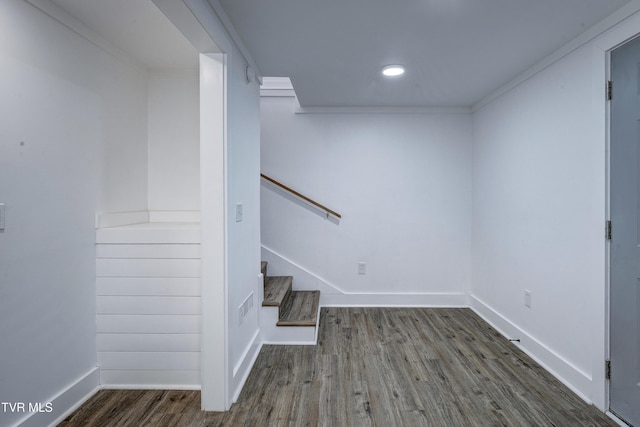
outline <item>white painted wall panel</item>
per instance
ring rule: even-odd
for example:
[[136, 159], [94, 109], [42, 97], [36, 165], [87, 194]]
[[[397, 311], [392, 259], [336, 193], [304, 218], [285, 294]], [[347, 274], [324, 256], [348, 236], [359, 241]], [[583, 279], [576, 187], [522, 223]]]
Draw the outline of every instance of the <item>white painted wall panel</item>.
[[96, 243], [101, 244], [194, 244], [200, 243], [200, 231], [199, 224], [195, 223], [184, 223], [186, 224], [172, 223], [168, 225], [161, 223], [146, 223], [133, 226], [127, 226], [112, 228], [104, 228], [96, 230]]
[[178, 297], [156, 296], [97, 296], [97, 314], [119, 314], [153, 315], [164, 314], [173, 315], [180, 314], [195, 315], [200, 314], [200, 297]]
[[124, 348], [131, 352], [169, 352], [178, 349], [185, 352], [200, 352], [200, 334], [114, 334], [100, 333], [97, 337], [97, 352], [113, 352], [120, 351]]
[[[540, 361], [583, 398], [603, 410], [608, 410], [608, 384], [602, 368], [608, 355], [607, 318], [607, 244], [603, 230], [607, 213], [607, 108], [604, 91], [607, 66], [607, 51], [636, 35], [640, 26], [640, 17], [637, 13], [600, 36], [543, 68], [474, 112], [473, 269], [472, 306], [499, 327], [521, 338], [520, 346]], [[531, 308], [524, 305], [524, 290], [532, 291]]]
[[200, 260], [188, 259], [98, 259], [96, 262], [96, 272], [99, 277], [180, 277], [193, 278], [200, 277]]
[[165, 333], [169, 334], [184, 333], [189, 334], [200, 333], [200, 315], [97, 315], [96, 323], [98, 333], [135, 333], [148, 334]]
[[[193, 224], [146, 223], [96, 230], [98, 236], [107, 236], [113, 243], [96, 245], [96, 284], [97, 338], [98, 358], [102, 374], [102, 381], [107, 386], [115, 384], [131, 387], [155, 386], [160, 387], [184, 384], [199, 384], [194, 375], [182, 373], [192, 371], [199, 374], [200, 366], [201, 301], [200, 294], [200, 279], [201, 265], [199, 244], [188, 243], [167, 244], [167, 236], [181, 236], [177, 241], [184, 240], [185, 233], [199, 232], [199, 226]], [[190, 236], [186, 240], [194, 241]]]
[[[604, 267], [605, 242], [603, 231], [605, 208], [605, 139], [592, 137], [595, 133], [585, 120], [592, 110], [592, 75], [590, 69], [593, 51], [583, 47], [475, 113], [474, 120], [474, 295], [522, 329], [527, 331], [583, 372], [591, 371], [591, 332], [589, 328], [590, 311], [585, 305], [589, 290], [602, 284], [605, 276]], [[524, 303], [524, 290], [532, 291], [532, 305], [529, 309]]]
[[96, 258], [135, 258], [168, 259], [200, 259], [200, 244], [129, 244], [125, 245], [119, 244], [98, 244], [96, 247]]
[[106, 369], [121, 370], [151, 370], [164, 371], [185, 370], [198, 371], [200, 368], [200, 351], [196, 352], [98, 352], [98, 364]]
[[126, 277], [98, 277], [96, 280], [97, 296], [124, 295], [130, 295], [182, 296], [200, 296], [200, 289], [201, 287], [199, 278], [145, 278], [138, 277], [134, 278]]

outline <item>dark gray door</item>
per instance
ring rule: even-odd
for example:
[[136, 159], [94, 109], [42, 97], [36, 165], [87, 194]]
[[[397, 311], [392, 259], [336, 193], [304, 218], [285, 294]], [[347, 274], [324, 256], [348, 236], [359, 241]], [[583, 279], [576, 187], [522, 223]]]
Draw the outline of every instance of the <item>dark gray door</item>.
[[611, 251], [610, 328], [611, 379], [610, 384], [610, 410], [629, 423], [640, 427], [640, 209], [640, 37], [614, 50], [611, 55], [611, 71], [613, 86], [613, 97], [611, 103], [611, 176], [610, 202], [612, 227]]

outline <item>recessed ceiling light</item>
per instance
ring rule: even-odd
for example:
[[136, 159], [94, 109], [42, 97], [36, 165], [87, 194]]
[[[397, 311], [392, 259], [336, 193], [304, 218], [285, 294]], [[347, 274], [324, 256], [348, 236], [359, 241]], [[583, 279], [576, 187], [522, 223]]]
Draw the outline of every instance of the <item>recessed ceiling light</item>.
[[382, 74], [388, 77], [396, 77], [401, 75], [405, 73], [405, 69], [404, 66], [400, 65], [387, 65], [389, 66], [385, 66], [382, 70]]

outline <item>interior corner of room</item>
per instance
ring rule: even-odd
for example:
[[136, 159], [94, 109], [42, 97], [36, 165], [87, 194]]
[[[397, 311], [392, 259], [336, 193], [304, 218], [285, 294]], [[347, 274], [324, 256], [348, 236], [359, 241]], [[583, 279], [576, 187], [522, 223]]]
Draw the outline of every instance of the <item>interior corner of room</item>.
[[[0, 93], [4, 99], [0, 149], [0, 316], [2, 348], [0, 402], [52, 403], [51, 411], [0, 412], [0, 424], [51, 425], [61, 420], [102, 388], [201, 389], [203, 410], [225, 411], [235, 402], [264, 343], [314, 343], [319, 332], [292, 328], [280, 316], [280, 308], [263, 307], [266, 261], [271, 276], [293, 277], [293, 291], [320, 291], [316, 313], [323, 307], [468, 307], [581, 397], [604, 413], [611, 408], [605, 368], [609, 355], [609, 243], [604, 232], [609, 210], [608, 103], [605, 92], [611, 50], [636, 36], [640, 23], [640, 3], [632, 0], [529, 67], [467, 106], [302, 106], [290, 81], [279, 80], [261, 91], [262, 71], [220, 10], [222, 1], [137, 1], [125, 6], [143, 22], [135, 35], [119, 30], [123, 38], [158, 37], [155, 48], [176, 54], [165, 57], [147, 44], [138, 52], [91, 19], [97, 8], [108, 17], [105, 2], [62, 0], [2, 0], [0, 14], [0, 46]], [[315, 204], [260, 180], [261, 172], [312, 200]], [[286, 333], [270, 324], [279, 322], [291, 328]]]

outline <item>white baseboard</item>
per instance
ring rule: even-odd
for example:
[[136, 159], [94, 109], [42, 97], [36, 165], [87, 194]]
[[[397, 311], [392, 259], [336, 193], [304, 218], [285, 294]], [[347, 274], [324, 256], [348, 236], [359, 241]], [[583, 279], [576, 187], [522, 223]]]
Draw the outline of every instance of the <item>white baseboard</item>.
[[49, 399], [49, 402], [40, 402], [45, 405], [50, 402], [51, 412], [46, 412], [46, 405], [44, 411], [29, 414], [16, 424], [21, 427], [32, 427], [55, 426], [61, 422], [74, 411], [78, 408], [100, 389], [99, 382], [99, 369], [96, 367], [78, 379], [54, 396]]
[[201, 390], [201, 386], [192, 384], [124, 384], [104, 384], [100, 386], [100, 390]]
[[520, 343], [514, 342], [519, 348], [570, 389], [586, 402], [592, 404], [590, 396], [593, 385], [593, 381], [589, 375], [578, 368], [521, 328], [504, 317], [487, 304], [475, 296], [470, 294], [470, 308], [503, 335], [507, 338], [520, 338]]
[[319, 290], [321, 294], [320, 306], [327, 307], [394, 307], [469, 307], [468, 293], [357, 293], [345, 291], [327, 280], [299, 265], [272, 249], [262, 245], [261, 258], [268, 263], [268, 275], [274, 276], [281, 275], [294, 276], [293, 289], [298, 290]]
[[258, 356], [262, 347], [263, 343], [260, 339], [260, 330], [257, 330], [251, 342], [234, 368], [232, 380], [232, 403], [236, 402]]
[[[100, 384], [100, 369], [96, 367], [52, 398], [47, 402], [39, 402], [43, 404], [43, 411], [29, 414], [16, 424], [20, 427], [37, 427], [48, 426], [53, 427], [58, 425], [67, 417], [81, 406], [90, 398], [100, 390], [106, 389], [127, 390], [201, 390], [201, 386], [190, 384], [113, 384]], [[51, 407], [51, 412], [46, 412], [48, 407]], [[50, 406], [46, 406], [49, 402]]]
[[618, 417], [614, 414], [609, 411], [608, 411], [604, 413], [618, 425], [622, 427], [630, 427], [630, 425], [625, 422]]
[[406, 293], [402, 294], [392, 293], [348, 293], [343, 294], [333, 293], [321, 293], [321, 306], [326, 307], [452, 307], [461, 308], [469, 306], [468, 295], [463, 293]]

